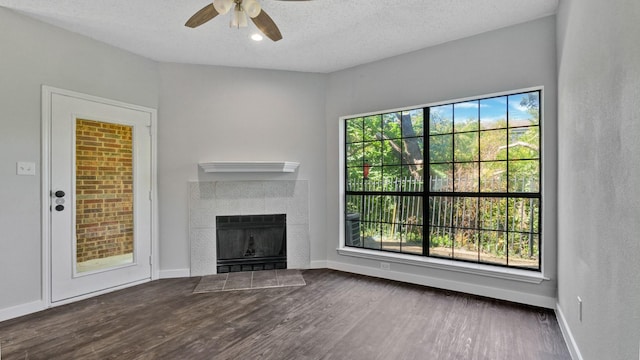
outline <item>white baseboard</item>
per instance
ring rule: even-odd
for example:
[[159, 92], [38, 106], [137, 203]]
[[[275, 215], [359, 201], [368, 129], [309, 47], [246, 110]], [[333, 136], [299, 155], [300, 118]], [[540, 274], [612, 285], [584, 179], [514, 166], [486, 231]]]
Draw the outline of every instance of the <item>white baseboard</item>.
[[42, 300], [38, 300], [29, 303], [23, 304], [18, 305], [3, 309], [0, 309], [0, 322], [11, 319], [30, 314], [36, 312], [41, 311], [46, 309], [46, 303]]
[[388, 270], [383, 270], [370, 267], [356, 265], [332, 261], [327, 261], [327, 268], [364, 275], [405, 282], [476, 295], [498, 299], [550, 309], [555, 309], [556, 298], [555, 298], [491, 287], [481, 285], [426, 276]]
[[311, 261], [310, 265], [310, 269], [320, 269], [327, 268], [327, 261], [325, 260], [322, 260], [318, 261]]
[[556, 315], [561, 331], [570, 353], [573, 360], [582, 360], [583, 358], [582, 356], [568, 324], [559, 304], [557, 302], [555, 310]]
[[190, 277], [190, 269], [168, 269], [166, 270], [160, 270], [159, 273], [159, 278], [162, 279], [177, 278], [181, 278]]

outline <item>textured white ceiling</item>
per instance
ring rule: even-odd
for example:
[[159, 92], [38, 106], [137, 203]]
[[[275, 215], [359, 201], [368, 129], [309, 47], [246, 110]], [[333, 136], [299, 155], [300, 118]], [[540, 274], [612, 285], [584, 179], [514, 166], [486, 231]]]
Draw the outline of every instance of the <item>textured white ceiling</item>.
[[254, 42], [248, 37], [258, 29], [250, 21], [249, 28], [239, 29], [229, 28], [229, 14], [219, 16], [195, 29], [185, 28], [184, 23], [191, 15], [206, 5], [207, 0], [1, 0], [0, 5], [46, 22], [158, 61], [287, 70], [326, 73], [393, 56], [553, 14], [560, 0], [320, 0], [295, 2], [270, 0], [261, 0], [262, 7], [278, 25], [283, 35], [283, 40], [273, 42], [266, 38], [261, 42]]

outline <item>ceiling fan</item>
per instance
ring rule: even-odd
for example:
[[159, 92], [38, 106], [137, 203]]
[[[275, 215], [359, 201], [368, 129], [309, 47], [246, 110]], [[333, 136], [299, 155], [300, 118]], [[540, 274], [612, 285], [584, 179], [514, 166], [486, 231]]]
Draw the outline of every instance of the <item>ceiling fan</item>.
[[[282, 36], [279, 29], [271, 18], [262, 8], [260, 4], [257, 0], [215, 0], [194, 14], [185, 24], [186, 27], [194, 28], [204, 24], [218, 15], [228, 13], [233, 7], [233, 12], [230, 27], [234, 27], [238, 28], [247, 26], [247, 16], [249, 16], [258, 29], [265, 35], [274, 41], [282, 40]], [[278, 0], [281, 1], [310, 1], [308, 0]]]

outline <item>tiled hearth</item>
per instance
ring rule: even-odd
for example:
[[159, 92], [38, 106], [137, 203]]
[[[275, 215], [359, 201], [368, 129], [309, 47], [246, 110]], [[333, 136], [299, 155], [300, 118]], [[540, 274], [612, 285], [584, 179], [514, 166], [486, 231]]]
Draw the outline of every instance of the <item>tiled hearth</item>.
[[309, 213], [309, 194], [308, 181], [302, 180], [289, 180], [277, 181], [239, 181], [189, 182], [189, 209], [190, 213], [189, 230], [191, 249], [191, 276], [211, 275], [216, 273], [216, 215], [241, 215], [286, 214], [287, 248], [287, 267], [291, 269], [301, 269], [308, 268], [310, 264]]

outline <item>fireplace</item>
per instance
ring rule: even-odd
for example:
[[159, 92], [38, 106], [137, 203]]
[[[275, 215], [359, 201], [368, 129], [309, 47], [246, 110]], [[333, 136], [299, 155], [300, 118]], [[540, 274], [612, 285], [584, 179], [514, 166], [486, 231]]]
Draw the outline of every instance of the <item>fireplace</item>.
[[216, 235], [217, 273], [263, 270], [282, 269], [287, 269], [286, 240], [286, 214], [268, 214], [266, 215], [248, 215], [216, 216]]
[[190, 276], [205, 276], [217, 273], [217, 232], [216, 217], [221, 216], [277, 214], [286, 214], [286, 265], [288, 269], [304, 269], [310, 267], [309, 188], [309, 180], [253, 180], [251, 181], [195, 181], [189, 183], [189, 226], [190, 248]]

